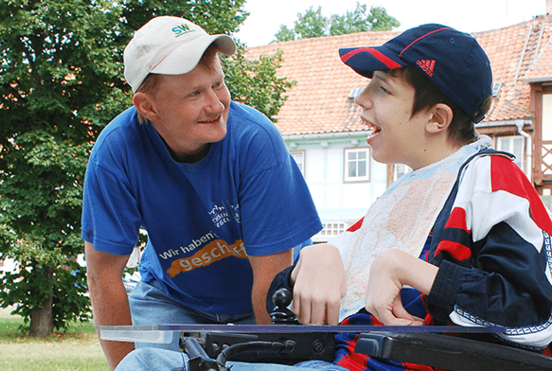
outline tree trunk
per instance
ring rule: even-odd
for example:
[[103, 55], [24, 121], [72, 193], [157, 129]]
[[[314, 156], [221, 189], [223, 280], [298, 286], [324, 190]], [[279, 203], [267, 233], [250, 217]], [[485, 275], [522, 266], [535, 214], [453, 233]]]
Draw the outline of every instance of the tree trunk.
[[[33, 337], [39, 337], [44, 338], [50, 336], [53, 331], [53, 310], [52, 306], [53, 302], [53, 295], [49, 295], [43, 302], [41, 307], [36, 307], [32, 309], [30, 325], [29, 335]], [[44, 267], [43, 270], [34, 269], [36, 279], [39, 280], [43, 279], [48, 280], [52, 277], [53, 269], [49, 267]]]

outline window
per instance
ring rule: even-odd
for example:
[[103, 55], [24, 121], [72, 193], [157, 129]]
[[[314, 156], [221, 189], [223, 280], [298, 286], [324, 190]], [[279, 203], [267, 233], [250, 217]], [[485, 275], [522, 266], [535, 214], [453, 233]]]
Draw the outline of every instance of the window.
[[549, 180], [552, 173], [552, 94], [542, 94], [542, 112], [541, 133], [541, 137], [539, 141], [541, 144], [541, 148], [540, 152], [541, 162], [540, 167], [543, 175]]
[[542, 141], [548, 141], [552, 140], [552, 94], [543, 94], [542, 99], [543, 110], [542, 119]]
[[349, 99], [353, 99], [359, 94], [362, 92], [363, 88], [353, 88], [350, 92], [348, 96]]
[[290, 151], [291, 154], [295, 160], [303, 176], [305, 176], [305, 151]]
[[345, 166], [344, 182], [353, 182], [370, 181], [370, 165], [369, 146], [364, 148], [345, 149], [345, 161], [344, 168]]
[[524, 152], [524, 138], [521, 136], [507, 136], [503, 137], [497, 137], [497, 149], [503, 151], [508, 152], [513, 154], [517, 157], [514, 161], [519, 167], [523, 169], [523, 162], [522, 164]]
[[330, 221], [326, 222], [322, 222], [323, 228], [317, 235], [317, 236], [324, 237], [329, 237], [336, 236], [345, 231], [347, 227], [346, 226], [346, 222], [342, 221]]
[[395, 181], [396, 180], [406, 173], [412, 170], [411, 168], [406, 165], [402, 164], [395, 164], [394, 167], [394, 176], [393, 180]]

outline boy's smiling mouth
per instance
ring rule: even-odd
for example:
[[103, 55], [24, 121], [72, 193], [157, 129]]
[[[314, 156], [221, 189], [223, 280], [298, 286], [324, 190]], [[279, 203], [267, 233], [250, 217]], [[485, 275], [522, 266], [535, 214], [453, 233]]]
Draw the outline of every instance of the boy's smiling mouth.
[[368, 132], [367, 130], [368, 137], [367, 135], [367, 140], [369, 140], [375, 137], [381, 130], [382, 129], [374, 125], [368, 121], [361, 117], [362, 122], [366, 124], [368, 127]]
[[381, 130], [380, 128], [373, 126], [371, 126], [368, 130], [368, 134], [367, 139], [370, 139], [376, 136]]

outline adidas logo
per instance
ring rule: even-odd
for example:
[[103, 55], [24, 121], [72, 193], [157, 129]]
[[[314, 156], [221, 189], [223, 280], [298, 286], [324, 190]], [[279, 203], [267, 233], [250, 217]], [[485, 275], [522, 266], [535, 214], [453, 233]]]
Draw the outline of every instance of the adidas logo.
[[430, 77], [432, 77], [435, 64], [435, 60], [418, 60], [416, 63], [419, 67], [423, 69], [428, 75]]

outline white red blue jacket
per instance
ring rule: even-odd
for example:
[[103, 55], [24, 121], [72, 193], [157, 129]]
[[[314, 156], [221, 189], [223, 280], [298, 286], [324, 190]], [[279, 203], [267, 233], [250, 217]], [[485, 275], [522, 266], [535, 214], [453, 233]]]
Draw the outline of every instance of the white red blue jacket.
[[[403, 305], [411, 314], [424, 319], [427, 325], [492, 326], [506, 327], [506, 332], [495, 335], [498, 341], [540, 352], [550, 353], [547, 348], [552, 340], [552, 255], [551, 245], [552, 223], [549, 213], [531, 183], [516, 164], [507, 156], [491, 150], [485, 150], [467, 161], [460, 170], [457, 182], [438, 218], [419, 258], [440, 267], [429, 296], [410, 288], [404, 288], [401, 293]], [[336, 336], [337, 349], [335, 363], [350, 370], [433, 370], [429, 367], [373, 358], [353, 352], [358, 334], [344, 333]], [[342, 325], [369, 325], [380, 324], [377, 318], [362, 310], [342, 321]], [[361, 220], [350, 228], [354, 230], [363, 225]]]

